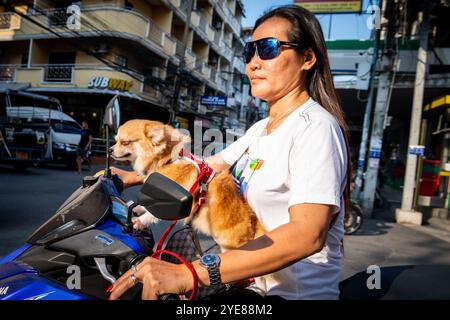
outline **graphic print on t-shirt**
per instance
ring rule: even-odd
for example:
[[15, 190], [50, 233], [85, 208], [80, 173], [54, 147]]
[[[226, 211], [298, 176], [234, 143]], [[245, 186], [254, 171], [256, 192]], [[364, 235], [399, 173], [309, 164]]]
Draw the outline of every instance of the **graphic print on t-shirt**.
[[248, 185], [251, 178], [254, 172], [260, 169], [264, 162], [264, 160], [256, 158], [251, 158], [247, 151], [245, 153], [237, 164], [232, 173], [234, 178], [237, 183], [241, 193], [247, 202]]

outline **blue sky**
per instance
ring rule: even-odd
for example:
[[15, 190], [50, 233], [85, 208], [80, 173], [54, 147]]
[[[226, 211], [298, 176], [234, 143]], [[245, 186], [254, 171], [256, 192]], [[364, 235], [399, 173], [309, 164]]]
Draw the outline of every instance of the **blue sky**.
[[[362, 6], [364, 14], [360, 15], [356, 14], [317, 15], [323, 29], [324, 35], [326, 39], [369, 39], [371, 32], [367, 26], [366, 22], [368, 18], [368, 14], [365, 14], [366, 9], [371, 2], [378, 3], [378, 1], [368, 0], [363, 0], [363, 4]], [[272, 7], [288, 4], [292, 4], [294, 0], [242, 0], [245, 10], [246, 16], [241, 24], [245, 27], [253, 26], [253, 25], [256, 20], [263, 12]], [[331, 33], [330, 30], [330, 16], [331, 18]]]

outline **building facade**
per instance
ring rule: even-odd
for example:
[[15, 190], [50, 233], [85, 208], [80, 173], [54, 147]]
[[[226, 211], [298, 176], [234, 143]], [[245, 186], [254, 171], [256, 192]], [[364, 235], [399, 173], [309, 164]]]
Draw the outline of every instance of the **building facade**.
[[[240, 0], [219, 1], [215, 0], [108, 0], [84, 0], [78, 1], [56, 0], [29, 0], [10, 3], [15, 7], [5, 7], [0, 14], [0, 86], [47, 94], [60, 100], [65, 112], [79, 121], [88, 120], [95, 129], [99, 129], [104, 108], [111, 97], [117, 94], [121, 96], [124, 120], [135, 118], [146, 118], [167, 122], [172, 106], [176, 109], [176, 120], [180, 127], [189, 128], [195, 120], [201, 120], [205, 127], [232, 127], [238, 125], [238, 116], [242, 107], [242, 75], [246, 70], [241, 58], [243, 43], [241, 36], [241, 20], [244, 14]], [[226, 97], [227, 107], [209, 106], [200, 104], [202, 96], [215, 96]], [[180, 82], [177, 101], [173, 101], [176, 81]], [[187, 25], [187, 37], [183, 36]]]

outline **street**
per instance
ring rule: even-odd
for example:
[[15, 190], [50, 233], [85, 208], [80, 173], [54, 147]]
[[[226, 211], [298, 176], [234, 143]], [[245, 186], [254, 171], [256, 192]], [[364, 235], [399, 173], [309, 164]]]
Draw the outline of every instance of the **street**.
[[[65, 199], [81, 184], [81, 177], [74, 172], [63, 167], [55, 166], [32, 167], [23, 172], [16, 172], [11, 166], [0, 165], [0, 256], [4, 255], [23, 244], [36, 228], [52, 216]], [[344, 258], [342, 262], [342, 268], [341, 281], [348, 278], [359, 272], [365, 271], [371, 265], [376, 265], [381, 267], [407, 265], [441, 265], [450, 266], [450, 235], [432, 230], [424, 226], [409, 227], [382, 220], [365, 220], [362, 228], [354, 235], [346, 236], [344, 240]], [[125, 191], [124, 195], [126, 199], [136, 199], [139, 187], [134, 187]], [[168, 223], [162, 223], [152, 230], [158, 240]], [[103, 169], [98, 165], [94, 167], [94, 172]], [[90, 173], [84, 168], [83, 175]], [[450, 278], [444, 281], [450, 284]], [[202, 241], [211, 241], [206, 238]]]

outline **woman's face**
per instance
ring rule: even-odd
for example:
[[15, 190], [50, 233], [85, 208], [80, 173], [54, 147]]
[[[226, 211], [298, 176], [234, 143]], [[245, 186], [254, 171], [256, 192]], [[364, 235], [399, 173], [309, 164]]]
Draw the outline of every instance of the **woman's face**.
[[[275, 101], [285, 96], [291, 91], [300, 89], [306, 75], [306, 71], [301, 69], [304, 61], [303, 56], [298, 54], [293, 47], [285, 46], [279, 47], [279, 55], [273, 59], [267, 60], [260, 59], [255, 52], [251, 60], [246, 66], [246, 72], [251, 84], [251, 91], [253, 96], [260, 98], [269, 102]], [[292, 27], [290, 22], [284, 18], [272, 17], [257, 27], [252, 36], [252, 41], [258, 40], [263, 38], [272, 37], [276, 38], [281, 41], [289, 41], [288, 36], [288, 30]]]

